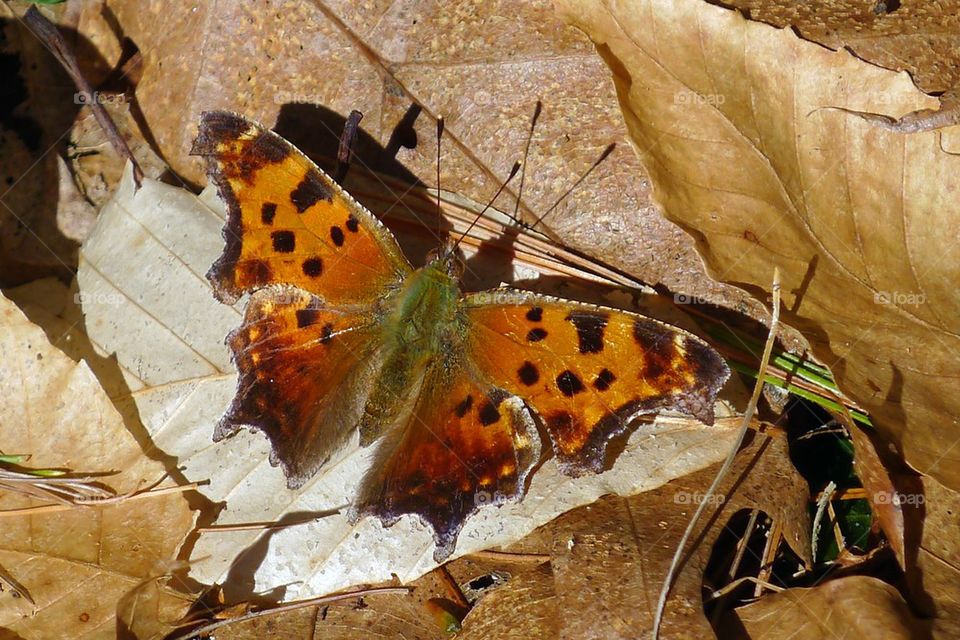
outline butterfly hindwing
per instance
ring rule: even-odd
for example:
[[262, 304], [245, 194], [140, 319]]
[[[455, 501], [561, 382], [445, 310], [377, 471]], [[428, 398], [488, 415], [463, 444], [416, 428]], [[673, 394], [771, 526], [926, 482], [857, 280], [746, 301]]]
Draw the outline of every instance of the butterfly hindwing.
[[241, 426], [248, 425], [263, 431], [272, 444], [271, 463], [282, 465], [290, 488], [299, 487], [313, 475], [350, 434], [359, 421], [368, 389], [379, 361], [374, 323], [361, 314], [324, 307], [318, 298], [306, 292], [287, 288], [262, 290], [252, 295], [246, 310], [243, 324], [227, 338], [239, 373], [239, 383], [234, 400], [215, 430], [215, 441], [229, 436]]
[[467, 350], [474, 365], [495, 384], [522, 398], [536, 411], [551, 440], [560, 468], [570, 476], [603, 469], [609, 439], [624, 432], [631, 418], [672, 408], [712, 425], [715, 396], [730, 374], [721, 357], [699, 338], [674, 327], [636, 314], [519, 291], [503, 289], [467, 295], [464, 302], [471, 329]]
[[291, 284], [315, 294], [331, 305], [373, 300], [390, 287], [398, 284], [412, 270], [389, 231], [289, 142], [278, 135], [234, 113], [220, 111], [202, 113], [198, 136], [191, 153], [208, 158], [208, 173], [228, 208], [224, 252], [207, 274], [219, 299], [231, 303], [244, 293], [272, 284]]
[[365, 515], [375, 515], [388, 526], [405, 514], [417, 515], [433, 529], [436, 546], [434, 559], [440, 563], [452, 553], [459, 532], [465, 520], [480, 507], [522, 498], [527, 475], [540, 458], [541, 443], [533, 418], [521, 399], [480, 379], [464, 364], [451, 367], [437, 364], [428, 370], [409, 412], [405, 413], [399, 424], [391, 425], [378, 447], [375, 461], [362, 483], [361, 494], [353, 513], [353, 520]]

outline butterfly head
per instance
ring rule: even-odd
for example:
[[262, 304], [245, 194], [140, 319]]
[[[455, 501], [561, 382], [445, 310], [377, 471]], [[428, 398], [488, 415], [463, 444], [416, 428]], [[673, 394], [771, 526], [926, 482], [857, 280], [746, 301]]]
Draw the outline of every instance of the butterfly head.
[[464, 269], [464, 264], [457, 249], [456, 243], [449, 239], [446, 239], [436, 248], [430, 251], [427, 255], [427, 263], [433, 268], [441, 271], [447, 274], [453, 280], [458, 281], [461, 279]]

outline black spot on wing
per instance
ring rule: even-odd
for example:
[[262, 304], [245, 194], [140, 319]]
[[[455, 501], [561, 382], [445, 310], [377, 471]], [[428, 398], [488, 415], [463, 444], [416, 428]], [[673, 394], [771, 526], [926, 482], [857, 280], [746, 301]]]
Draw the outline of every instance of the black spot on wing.
[[326, 344], [332, 339], [333, 335], [333, 326], [331, 323], [327, 323], [322, 327], [321, 331], [321, 335], [319, 341], [322, 344]]
[[458, 418], [463, 418], [469, 412], [472, 407], [473, 403], [473, 399], [472, 395], [467, 395], [455, 408], [455, 412]]
[[538, 382], [540, 377], [538, 369], [533, 363], [526, 361], [520, 368], [518, 371], [518, 377], [523, 384], [527, 386], [531, 386]]
[[298, 328], [305, 328], [317, 323], [320, 318], [320, 312], [318, 309], [308, 308], [296, 310], [296, 317]]
[[304, 260], [302, 267], [304, 274], [310, 277], [317, 277], [321, 275], [323, 270], [323, 263], [321, 257], [313, 257]]
[[482, 425], [484, 426], [488, 426], [499, 421], [501, 416], [496, 405], [492, 402], [488, 400], [481, 405], [478, 412], [478, 416]]
[[343, 230], [338, 226], [332, 226], [330, 230], [330, 234], [332, 242], [338, 247], [342, 246], [345, 240], [345, 236]]
[[603, 349], [605, 328], [608, 322], [609, 315], [603, 312], [573, 311], [565, 318], [574, 325], [577, 333], [580, 353], [600, 353]]
[[324, 183], [322, 178], [316, 169], [312, 168], [307, 171], [304, 178], [290, 194], [290, 201], [296, 208], [299, 213], [303, 213], [308, 209], [321, 200], [332, 201], [332, 193]]
[[358, 232], [359, 228], [359, 223], [358, 219], [351, 214], [348, 218], [346, 222], [346, 226], [349, 231], [353, 233]]
[[567, 397], [571, 397], [585, 390], [585, 388], [580, 378], [573, 372], [569, 370], [565, 370], [557, 377], [556, 382], [558, 390]]
[[616, 377], [612, 372], [605, 368], [604, 367], [598, 374], [593, 383], [594, 388], [600, 391], [606, 391], [616, 379]]
[[271, 236], [272, 244], [274, 251], [281, 253], [292, 253], [295, 249], [296, 241], [294, 232], [288, 230], [272, 231]]
[[544, 339], [548, 335], [546, 330], [540, 327], [537, 327], [529, 331], [526, 337], [528, 342], [538, 342]]
[[271, 225], [275, 217], [277, 209], [277, 203], [266, 202], [262, 204], [261, 211], [261, 220], [264, 225]]
[[543, 308], [539, 307], [531, 307], [526, 313], [526, 319], [532, 322], [538, 322], [542, 321]]

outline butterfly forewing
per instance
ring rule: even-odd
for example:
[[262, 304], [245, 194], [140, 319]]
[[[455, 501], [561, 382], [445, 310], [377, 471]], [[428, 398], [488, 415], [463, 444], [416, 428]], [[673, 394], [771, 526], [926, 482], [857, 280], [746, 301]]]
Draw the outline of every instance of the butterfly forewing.
[[561, 469], [571, 475], [604, 469], [607, 441], [624, 431], [631, 418], [669, 408], [686, 413], [712, 425], [714, 398], [730, 373], [720, 356], [698, 338], [686, 332], [639, 315], [526, 292], [503, 289], [467, 295], [464, 303], [471, 327], [467, 350], [474, 365], [496, 385], [523, 398], [536, 412], [549, 435]]
[[389, 231], [298, 150], [278, 135], [232, 112], [204, 112], [192, 153], [208, 158], [208, 171], [227, 207], [228, 221], [224, 228], [225, 250], [207, 274], [219, 299], [232, 303], [242, 294], [272, 284], [290, 284], [318, 295], [329, 305], [373, 301], [387, 289], [398, 284], [412, 270]]

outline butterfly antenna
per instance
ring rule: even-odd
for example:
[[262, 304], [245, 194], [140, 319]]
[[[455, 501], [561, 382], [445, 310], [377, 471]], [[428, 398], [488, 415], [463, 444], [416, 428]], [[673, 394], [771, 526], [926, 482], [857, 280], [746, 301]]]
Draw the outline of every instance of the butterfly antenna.
[[436, 204], [438, 220], [442, 215], [440, 200], [440, 172], [441, 142], [444, 129], [444, 120], [442, 116], [437, 119], [436, 152]]
[[534, 221], [528, 228], [533, 229], [538, 225], [572, 192], [612, 153], [616, 146], [616, 143], [610, 143], [605, 149], [589, 169], [564, 193], [559, 197], [555, 203]]
[[513, 214], [513, 218], [515, 222], [519, 222], [519, 208], [522, 201], [522, 195], [525, 182], [525, 171], [532, 139], [536, 124], [542, 110], [542, 102], [538, 100], [532, 117], [524, 152], [523, 156], [521, 176]]
[[479, 214], [475, 218], [453, 246], [451, 250], [456, 251], [460, 244], [466, 237], [472, 229], [483, 216], [486, 211], [490, 208], [505, 188], [508, 183], [514, 178], [519, 171], [521, 166], [521, 162], [515, 162], [507, 179], [501, 185], [497, 191]]

